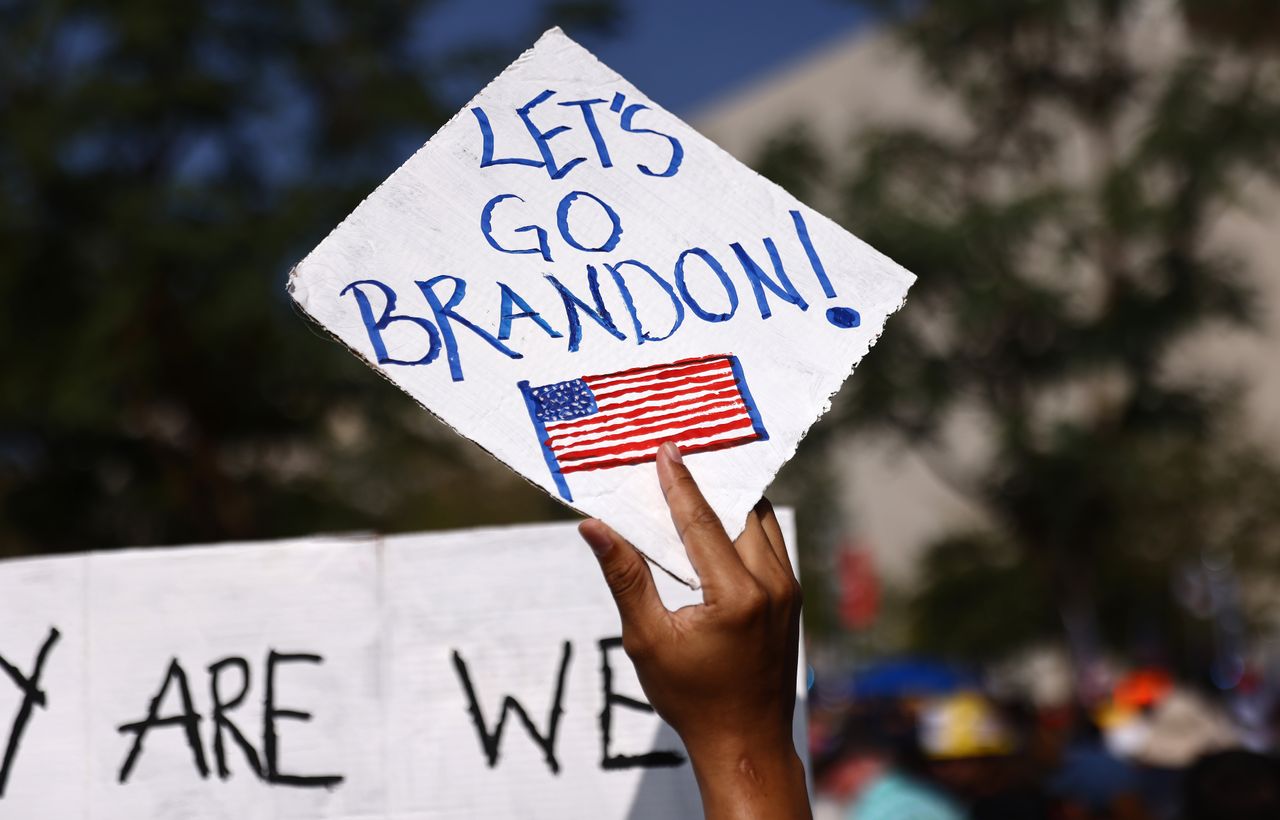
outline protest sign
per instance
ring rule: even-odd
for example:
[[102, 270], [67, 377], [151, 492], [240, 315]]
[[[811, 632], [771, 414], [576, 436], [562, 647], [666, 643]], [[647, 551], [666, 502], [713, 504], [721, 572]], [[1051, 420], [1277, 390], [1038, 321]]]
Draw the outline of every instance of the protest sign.
[[698, 581], [664, 509], [651, 463], [659, 443], [674, 440], [731, 536], [740, 532], [748, 512], [906, 296], [911, 274], [741, 164], [656, 104], [555, 28], [500, 75], [341, 223], [290, 275], [289, 290], [304, 311], [429, 410], [530, 480], [579, 510], [605, 520], [668, 571], [694, 587]]
[[[0, 818], [79, 820], [168, 820], [179, 817], [249, 820], [404, 820], [487, 817], [572, 818], [661, 818], [698, 816], [699, 798], [680, 740], [649, 709], [621, 644], [617, 610], [572, 524], [556, 524], [380, 538], [313, 538], [300, 541], [152, 550], [0, 562]], [[670, 607], [696, 602], [699, 594], [661, 576], [658, 589]], [[804, 751], [804, 678], [798, 674], [797, 741]], [[779, 518], [790, 543], [793, 524], [787, 510]]]

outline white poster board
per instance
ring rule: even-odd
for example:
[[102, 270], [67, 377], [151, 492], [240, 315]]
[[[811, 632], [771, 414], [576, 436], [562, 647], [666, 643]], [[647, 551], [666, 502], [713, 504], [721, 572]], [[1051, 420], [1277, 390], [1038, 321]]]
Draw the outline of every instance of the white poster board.
[[733, 158], [654, 102], [555, 28], [501, 74], [344, 220], [292, 273], [288, 289], [302, 309], [430, 411], [536, 484], [578, 510], [606, 521], [665, 569], [694, 587], [698, 581], [667, 515], [649, 465], [662, 441], [675, 441], [731, 536], [741, 531], [747, 514], [904, 299], [913, 275]]
[[[168, 820], [172, 818], [397, 820], [490, 817], [569, 818], [668, 818], [700, 816], [697, 792], [679, 738], [648, 710], [631, 666], [620, 646], [617, 614], [604, 582], [571, 523], [378, 538], [316, 538], [297, 541], [105, 553], [0, 563], [0, 750], [6, 750], [0, 818], [79, 820]], [[697, 602], [698, 594], [668, 578], [656, 578], [668, 606]], [[804, 751], [804, 677], [798, 671], [797, 743]], [[787, 510], [778, 513], [790, 543], [794, 526]]]

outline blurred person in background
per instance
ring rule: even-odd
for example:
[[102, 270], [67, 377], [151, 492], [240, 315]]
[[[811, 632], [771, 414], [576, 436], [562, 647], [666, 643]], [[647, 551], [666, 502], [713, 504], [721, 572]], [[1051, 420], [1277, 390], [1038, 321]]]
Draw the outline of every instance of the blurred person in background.
[[814, 778], [818, 792], [836, 802], [841, 820], [961, 820], [967, 816], [959, 804], [946, 794], [909, 772], [918, 756], [914, 736], [914, 721], [903, 707], [892, 701], [860, 705], [846, 720], [828, 750], [814, 761]]
[[968, 808], [967, 816], [976, 820], [1042, 820], [1049, 817], [1049, 802], [1039, 782], [1038, 772], [1025, 755], [1020, 754], [1020, 745], [1008, 722], [986, 696], [975, 692], [963, 692], [927, 702], [922, 708], [919, 725], [920, 746], [929, 779], [942, 785]]
[[1149, 817], [1141, 796], [1141, 782], [1136, 768], [1115, 755], [1106, 745], [1100, 728], [1087, 712], [1080, 708], [1073, 716], [1070, 736], [1062, 752], [1057, 766], [1048, 779], [1047, 788], [1054, 801], [1053, 816], [1061, 820], [1135, 820]]
[[1130, 741], [1137, 741], [1130, 757], [1139, 768], [1144, 798], [1153, 815], [1161, 820], [1176, 820], [1182, 816], [1189, 774], [1197, 761], [1207, 756], [1240, 747], [1239, 733], [1216, 701], [1190, 688], [1178, 687], [1143, 711], [1137, 721], [1141, 730], [1131, 733]]

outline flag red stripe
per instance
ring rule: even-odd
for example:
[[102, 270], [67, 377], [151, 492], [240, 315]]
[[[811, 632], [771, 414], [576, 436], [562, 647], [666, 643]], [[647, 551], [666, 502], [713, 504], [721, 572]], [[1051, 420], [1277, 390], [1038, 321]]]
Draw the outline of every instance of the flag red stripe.
[[[565, 474], [598, 469], [604, 469], [621, 466], [631, 466], [651, 462], [656, 459], [656, 448], [649, 454], [584, 463], [566, 465], [561, 468], [561, 473]], [[708, 442], [703, 444], [690, 446], [681, 446], [681, 452], [686, 455], [719, 450], [758, 440], [758, 434], [753, 430], [750, 435], [719, 441]]]
[[[663, 420], [669, 420], [697, 412], [708, 412], [717, 413], [725, 409], [733, 408], [741, 412], [745, 411], [745, 406], [738, 396], [726, 399], [720, 399], [688, 406], [669, 405], [657, 408], [639, 408], [611, 417], [607, 423], [594, 427], [589, 427], [584, 424], [577, 428], [558, 430], [545, 441], [546, 445], [553, 446], [569, 438], [631, 428], [638, 422], [643, 424]], [[597, 417], [588, 417], [577, 421], [593, 420]], [[654, 410], [664, 411], [655, 415]]]
[[583, 380], [589, 383], [593, 381], [600, 383], [604, 383], [631, 378], [639, 374], [676, 368], [681, 368], [718, 361], [729, 361], [729, 356], [722, 354], [708, 356], [687, 358], [668, 363], [637, 367], [613, 373], [584, 376]]
[[[736, 384], [731, 387], [717, 388], [700, 386], [692, 389], [683, 389], [667, 394], [655, 394], [627, 402], [616, 402], [591, 415], [557, 422], [547, 422], [544, 427], [550, 435], [563, 435], [597, 425], [627, 418], [638, 419], [650, 414], [663, 413], [681, 408], [686, 411], [697, 407], [742, 398]], [[652, 402], [666, 402], [655, 407]], [[673, 401], [684, 397], [686, 402]]]
[[733, 395], [740, 395], [736, 381], [728, 380], [702, 385], [698, 385], [692, 389], [681, 387], [671, 390], [657, 392], [628, 401], [617, 401], [611, 402], [605, 407], [600, 407], [600, 413], [582, 418], [594, 418], [598, 420], [600, 415], [636, 406], [650, 402], [661, 401], [688, 395], [692, 392], [705, 392], [710, 391], [708, 395], [698, 397], [697, 401], [705, 401], [721, 397]]
[[[634, 438], [666, 430], [678, 430], [694, 425], [736, 417], [750, 420], [744, 404], [738, 403], [736, 407], [731, 405], [724, 409], [690, 418], [682, 423], [673, 423], [670, 415], [644, 419], [644, 423], [625, 430], [625, 438]], [[566, 436], [555, 437], [548, 439], [547, 444], [564, 457], [571, 455], [579, 448], [610, 440], [618, 440], [619, 436], [602, 428], [598, 432], [603, 434], [571, 443], [557, 449], [556, 444], [557, 438], [563, 440]], [[626, 427], [628, 423], [624, 422], [609, 427]], [[687, 410], [674, 416], [687, 415]]]
[[[669, 440], [679, 440], [670, 436], [658, 436], [647, 439], [577, 452], [571, 456], [559, 457], [560, 461], [576, 462], [583, 461], [599, 456], [619, 455], [651, 444], [655, 446]], [[748, 416], [731, 422], [706, 428], [683, 428], [680, 433], [691, 438], [703, 438], [734, 430], [744, 426], [751, 427], [753, 423]]]
[[696, 372], [682, 375], [676, 374], [660, 378], [651, 377], [603, 387], [591, 386], [593, 394], [598, 400], [633, 392], [645, 390], [664, 389], [674, 385], [687, 384], [734, 377], [731, 369], [727, 367], [709, 367]]
[[732, 372], [726, 368], [708, 371], [689, 376], [626, 385], [607, 390], [598, 391], [593, 389], [593, 394], [598, 404], [611, 398], [649, 391], [672, 389], [674, 387], [691, 387], [726, 379], [736, 381]]
[[[546, 425], [547, 432], [553, 434], [552, 439], [592, 432], [620, 422], [644, 418], [656, 412], [664, 413], [669, 410], [680, 413], [687, 413], [697, 409], [716, 409], [742, 400], [739, 392], [733, 391], [730, 397], [709, 397], [700, 398], [688, 405], [669, 404], [658, 407], [641, 407], [619, 412], [612, 411], [559, 423]], [[598, 423], [602, 421], [606, 423], [598, 427], [592, 427], [588, 422]], [[678, 412], [672, 409], [679, 407]]]
[[598, 388], [605, 389], [621, 384], [655, 378], [671, 378], [720, 368], [731, 370], [731, 366], [726, 357], [717, 357], [713, 359], [679, 362], [668, 365], [662, 365], [605, 375], [584, 377], [583, 381], [594, 390]]

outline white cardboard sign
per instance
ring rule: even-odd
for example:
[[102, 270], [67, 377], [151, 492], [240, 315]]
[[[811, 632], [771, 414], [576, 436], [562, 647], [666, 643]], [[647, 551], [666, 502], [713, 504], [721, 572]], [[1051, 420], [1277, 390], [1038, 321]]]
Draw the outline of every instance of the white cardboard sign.
[[904, 299], [913, 275], [746, 167], [656, 104], [555, 28], [493, 81], [338, 226], [291, 274], [289, 291], [306, 312], [429, 410], [524, 476], [577, 509], [606, 521], [669, 572], [695, 587], [698, 581], [664, 508], [650, 463], [663, 440], [678, 442], [704, 492], [732, 536], [741, 531], [746, 515]]
[[[439, 820], [443, 818], [516, 817], [596, 820], [698, 816], [699, 798], [683, 748], [674, 733], [650, 712], [622, 647], [616, 609], [572, 524], [558, 524], [381, 538], [313, 538], [300, 541], [170, 549], [0, 562], [0, 818], [78, 820], [318, 820]], [[698, 601], [699, 595], [662, 576], [658, 587], [669, 607]], [[798, 673], [797, 743], [804, 750], [804, 689]], [[779, 519], [790, 538], [792, 518], [783, 510]]]

